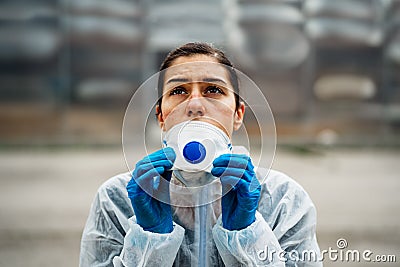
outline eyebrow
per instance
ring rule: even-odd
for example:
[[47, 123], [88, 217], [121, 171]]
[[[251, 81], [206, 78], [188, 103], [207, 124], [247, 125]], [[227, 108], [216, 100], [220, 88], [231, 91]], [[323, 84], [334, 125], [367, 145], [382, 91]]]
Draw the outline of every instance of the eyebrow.
[[168, 79], [167, 84], [177, 82], [187, 82], [190, 80], [186, 78], [173, 78], [169, 80]]
[[[201, 81], [211, 83], [219, 82], [225, 85], [227, 85], [227, 84], [224, 80], [217, 78], [205, 78]], [[169, 80], [168, 79], [167, 84], [168, 84], [176, 82], [182, 83], [189, 82], [189, 79], [185, 78], [173, 78]]]
[[217, 78], [204, 78], [203, 81], [206, 82], [212, 83], [215, 82], [219, 82], [225, 85], [227, 85], [227, 84], [224, 80]]

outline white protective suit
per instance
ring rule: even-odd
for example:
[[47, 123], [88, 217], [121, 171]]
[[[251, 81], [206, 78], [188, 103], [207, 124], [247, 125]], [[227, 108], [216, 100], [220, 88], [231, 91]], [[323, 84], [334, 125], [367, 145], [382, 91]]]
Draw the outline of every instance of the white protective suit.
[[[263, 183], [255, 222], [246, 228], [238, 231], [228, 231], [222, 227], [220, 201], [211, 202], [211, 221], [209, 229], [210, 233], [207, 237], [207, 256], [208, 266], [322, 266], [322, 263], [315, 260], [305, 262], [295, 260], [289, 256], [315, 253], [318, 257], [320, 253], [315, 234], [316, 226], [316, 210], [309, 196], [301, 186], [289, 177], [281, 172], [270, 170], [267, 177]], [[135, 221], [135, 216], [127, 193], [126, 186], [132, 175], [128, 172], [111, 178], [100, 187], [92, 204], [89, 216], [82, 236], [80, 262], [80, 267], [93, 266], [198, 266], [197, 252], [200, 248], [195, 236], [196, 225], [199, 217], [197, 209], [192, 207], [182, 208], [173, 207], [174, 230], [167, 234], [161, 234], [144, 231]], [[264, 177], [269, 170], [262, 168], [257, 168], [257, 177]], [[286, 253], [278, 257], [278, 253], [283, 249]], [[272, 252], [273, 258], [264, 256]], [[173, 194], [171, 190], [171, 200], [173, 203]]]

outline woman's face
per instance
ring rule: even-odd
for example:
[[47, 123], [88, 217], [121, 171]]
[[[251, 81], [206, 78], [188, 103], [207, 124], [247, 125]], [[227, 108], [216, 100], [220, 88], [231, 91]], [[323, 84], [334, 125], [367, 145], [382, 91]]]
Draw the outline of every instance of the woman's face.
[[242, 123], [245, 110], [244, 104], [241, 102], [238, 108], [235, 110], [235, 97], [233, 88], [229, 78], [229, 74], [225, 67], [212, 57], [205, 55], [194, 55], [189, 57], [180, 57], [174, 60], [171, 65], [165, 72], [162, 102], [161, 107], [157, 107], [158, 119], [161, 128], [166, 131], [179, 123], [190, 120], [198, 120], [210, 123], [218, 127], [222, 130], [231, 138], [233, 130], [238, 130]]

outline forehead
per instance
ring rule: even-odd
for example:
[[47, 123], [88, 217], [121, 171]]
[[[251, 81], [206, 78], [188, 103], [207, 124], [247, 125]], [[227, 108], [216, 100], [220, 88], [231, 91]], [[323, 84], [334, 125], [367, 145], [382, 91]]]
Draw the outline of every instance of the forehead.
[[197, 56], [185, 57], [180, 57], [174, 60], [172, 65], [165, 72], [164, 78], [164, 83], [167, 83], [171, 80], [186, 80], [190, 82], [198, 82], [212, 79], [213, 80], [220, 80], [224, 82], [228, 85], [230, 85], [229, 75], [228, 71], [224, 65], [217, 62], [217, 60], [209, 56], [203, 55], [195, 55]]

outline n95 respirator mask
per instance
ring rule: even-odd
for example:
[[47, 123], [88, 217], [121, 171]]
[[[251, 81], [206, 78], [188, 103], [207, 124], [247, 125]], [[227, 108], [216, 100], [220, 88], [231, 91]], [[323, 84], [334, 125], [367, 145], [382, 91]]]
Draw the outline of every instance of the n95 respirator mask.
[[192, 121], [194, 120], [180, 123], [176, 125], [166, 132], [163, 139], [163, 145], [173, 148], [176, 154], [176, 159], [173, 166], [173, 170], [178, 170], [186, 172], [205, 172], [210, 173], [212, 168], [212, 163], [214, 159], [223, 154], [231, 153], [232, 148], [229, 137], [219, 128], [209, 123], [201, 121]]

